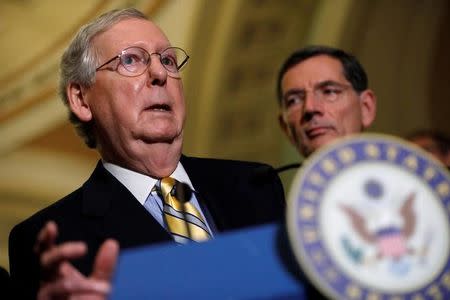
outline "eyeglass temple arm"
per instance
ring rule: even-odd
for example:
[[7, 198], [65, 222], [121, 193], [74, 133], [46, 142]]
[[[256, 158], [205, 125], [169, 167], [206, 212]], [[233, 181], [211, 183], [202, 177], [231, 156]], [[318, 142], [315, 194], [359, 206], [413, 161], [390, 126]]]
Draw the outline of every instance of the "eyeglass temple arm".
[[187, 56], [177, 69], [180, 70], [187, 62], [190, 57], [188, 56]]
[[109, 60], [100, 66], [96, 68], [96, 72], [97, 71], [108, 64], [117, 59], [120, 58], [120, 55], [118, 55], [114, 57]]

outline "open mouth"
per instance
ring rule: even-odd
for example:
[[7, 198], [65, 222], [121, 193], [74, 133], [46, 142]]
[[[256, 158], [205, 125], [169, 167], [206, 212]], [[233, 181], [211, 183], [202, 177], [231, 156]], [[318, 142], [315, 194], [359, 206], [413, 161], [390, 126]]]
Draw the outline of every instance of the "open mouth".
[[153, 111], [166, 112], [171, 111], [171, 107], [169, 105], [165, 104], [156, 104], [149, 107], [149, 109]]

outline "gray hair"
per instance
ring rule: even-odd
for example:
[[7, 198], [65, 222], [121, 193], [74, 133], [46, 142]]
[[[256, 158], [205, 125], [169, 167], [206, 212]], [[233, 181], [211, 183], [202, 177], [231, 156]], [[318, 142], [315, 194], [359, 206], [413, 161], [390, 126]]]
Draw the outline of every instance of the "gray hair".
[[92, 40], [98, 35], [106, 31], [119, 22], [125, 19], [143, 19], [148, 20], [147, 16], [138, 10], [133, 8], [118, 10], [114, 10], [107, 12], [80, 28], [80, 29], [64, 53], [61, 60], [60, 67], [60, 72], [59, 93], [63, 102], [69, 109], [69, 121], [74, 125], [78, 134], [82, 137], [89, 148], [95, 148], [97, 143], [92, 128], [95, 121], [83, 122], [70, 110], [68, 101], [67, 86], [71, 83], [75, 83], [87, 88], [91, 87], [95, 82], [95, 77], [97, 61], [97, 55], [96, 50], [92, 44]]

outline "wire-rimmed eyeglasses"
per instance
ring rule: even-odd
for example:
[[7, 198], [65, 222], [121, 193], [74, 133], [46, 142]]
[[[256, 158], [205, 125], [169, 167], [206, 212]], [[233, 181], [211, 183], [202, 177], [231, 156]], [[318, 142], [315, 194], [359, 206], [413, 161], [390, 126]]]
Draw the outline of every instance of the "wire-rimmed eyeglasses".
[[338, 101], [342, 96], [345, 91], [352, 89], [352, 86], [347, 84], [330, 81], [325, 81], [320, 83], [312, 89], [308, 90], [303, 88], [295, 88], [291, 89], [283, 96], [282, 103], [282, 108], [287, 111], [299, 109], [304, 107], [308, 93], [314, 94], [313, 100], [322, 103], [332, 103]]
[[134, 47], [129, 47], [121, 51], [121, 53], [110, 59], [95, 69], [98, 71], [118, 58], [119, 62], [113, 70], [124, 76], [131, 77], [138, 76], [144, 73], [151, 64], [151, 55], [158, 55], [162, 66], [169, 72], [171, 77], [179, 78], [179, 72], [183, 66], [187, 63], [189, 57], [183, 49], [176, 47], [171, 47], [167, 48], [161, 52], [150, 53], [143, 48], [132, 46]]

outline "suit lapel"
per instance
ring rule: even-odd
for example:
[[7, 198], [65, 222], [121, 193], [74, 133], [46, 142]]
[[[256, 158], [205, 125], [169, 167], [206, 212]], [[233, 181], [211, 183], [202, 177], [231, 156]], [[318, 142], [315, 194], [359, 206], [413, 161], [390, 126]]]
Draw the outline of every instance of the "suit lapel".
[[141, 204], [134, 197], [128, 189], [124, 186], [104, 168], [100, 161], [92, 175], [83, 187], [82, 208], [82, 217], [96, 225], [91, 227], [96, 232], [92, 232], [101, 240], [108, 238], [114, 238], [118, 240], [121, 248], [125, 248], [154, 243], [168, 241], [172, 241], [171, 237]]
[[199, 202], [202, 208], [206, 208], [207, 214], [213, 219], [211, 220], [218, 231], [223, 231], [229, 229], [229, 221], [232, 216], [233, 211], [229, 199], [229, 189], [227, 187], [231, 180], [233, 174], [222, 174], [220, 182], [218, 182], [216, 174], [220, 174], [220, 170], [214, 169], [208, 165], [204, 159], [193, 158], [182, 156], [180, 160], [188, 175], [197, 193]]

